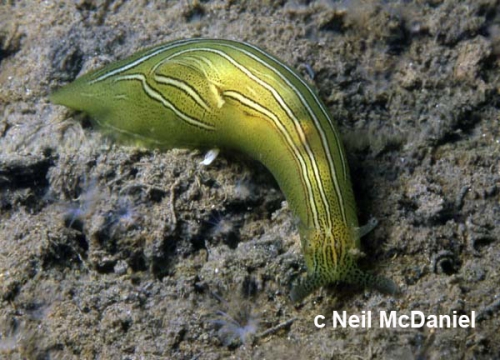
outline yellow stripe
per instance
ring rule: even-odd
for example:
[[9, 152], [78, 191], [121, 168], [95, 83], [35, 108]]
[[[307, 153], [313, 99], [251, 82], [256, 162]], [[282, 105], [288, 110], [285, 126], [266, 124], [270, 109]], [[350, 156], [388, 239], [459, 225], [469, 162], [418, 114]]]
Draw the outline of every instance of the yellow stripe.
[[144, 90], [149, 97], [163, 104], [167, 108], [171, 110], [176, 115], [183, 120], [189, 124], [208, 130], [215, 130], [215, 127], [204, 123], [185, 114], [178, 109], [170, 102], [166, 99], [160, 93], [149, 86], [146, 79], [145, 75], [141, 74], [131, 74], [127, 75], [118, 76], [114, 81], [116, 82], [121, 81], [132, 80], [136, 80], [140, 81]]
[[[330, 212], [329, 203], [326, 197], [315, 156], [310, 147], [304, 132], [298, 119], [276, 89], [266, 82], [254, 74], [244, 66], [225, 53], [215, 50], [202, 48], [197, 50], [214, 52], [226, 59], [251, 79], [269, 91], [280, 105], [294, 124], [295, 129], [298, 134], [299, 138], [304, 146], [314, 173], [314, 177], [318, 189], [319, 189], [324, 208], [326, 212], [326, 220], [328, 224], [327, 228], [332, 229], [332, 217]], [[307, 180], [309, 188], [310, 207], [313, 209], [315, 227], [320, 228], [320, 220], [312, 187], [309, 178], [307, 168], [304, 164], [302, 168], [302, 174]], [[295, 148], [298, 154], [301, 152], [296, 148]], [[296, 158], [303, 158], [299, 154]], [[343, 208], [342, 203], [339, 203], [340, 207]], [[318, 132], [322, 132], [319, 128]], [[301, 165], [304, 163], [302, 159]], [[343, 199], [339, 198], [339, 202]], [[245, 54], [249, 57], [248, 53]]]
[[[244, 53], [248, 56], [264, 66], [280, 78], [293, 90], [304, 106], [308, 111], [310, 117], [313, 121], [317, 130], [320, 135], [325, 153], [326, 153], [331, 173], [339, 203], [339, 207], [341, 211], [344, 223], [347, 223], [347, 221], [342, 194], [341, 188], [338, 182], [337, 174], [335, 172], [335, 167], [334, 162], [331, 156], [330, 147], [320, 123], [315, 113], [311, 108], [301, 92], [280, 72], [275, 69], [274, 67], [250, 53], [238, 47], [226, 45], [225, 46]], [[315, 172], [321, 192], [322, 199], [324, 204], [331, 229], [331, 216], [329, 207], [329, 203], [324, 192], [317, 168], [315, 166]], [[341, 160], [343, 167], [344, 176], [345, 178], [347, 173], [346, 162], [343, 152], [340, 151]], [[333, 134], [334, 134], [338, 145], [340, 143], [340, 138], [335, 127], [329, 120]], [[288, 70], [291, 75], [295, 75], [295, 73], [284, 64], [272, 57], [271, 58]], [[315, 101], [321, 109], [326, 119], [331, 120], [319, 101]], [[270, 57], [268, 54], [264, 53], [259, 49], [250, 45], [248, 46], [261, 53], [263, 56]], [[296, 76], [295, 76], [297, 80], [304, 84], [305, 88], [309, 89], [302, 79]], [[316, 100], [316, 95], [311, 93], [312, 97]], [[309, 148], [310, 156], [315, 157], [311, 153]], [[312, 162], [316, 164], [314, 160]]]
[[[247, 68], [235, 61], [232, 57], [221, 51], [208, 48], [195, 48], [177, 52], [168, 58], [171, 59], [186, 53], [202, 51], [217, 54], [229, 62], [248, 77], [269, 91], [291, 119], [296, 123], [295, 127], [299, 134], [301, 140], [304, 142], [305, 136], [300, 124], [278, 92], [271, 86], [250, 72]], [[302, 175], [305, 178], [308, 189], [308, 196], [310, 200], [310, 206], [313, 211], [313, 221], [316, 228], [320, 228], [320, 218], [319, 218], [311, 182], [308, 176], [307, 168], [299, 150], [298, 150], [294, 144], [296, 158], [301, 160]], [[327, 211], [328, 216], [327, 220], [331, 225], [331, 218], [328, 204], [326, 201], [322, 185], [321, 180], [318, 176], [318, 171], [316, 162], [308, 144], [306, 140], [307, 150], [311, 165], [314, 167], [314, 172], [316, 176], [316, 183], [322, 194], [322, 199], [324, 202], [324, 207]], [[284, 126], [284, 130], [283, 134], [288, 138], [287, 141], [293, 142], [290, 138], [288, 132]]]
[[[152, 67], [151, 72], [155, 72], [160, 66], [168, 61], [173, 61], [177, 57], [190, 52], [207, 52], [216, 54], [228, 61], [247, 76], [270, 92], [294, 124], [295, 129], [304, 147], [313, 171], [315, 184], [320, 193], [321, 201], [326, 214], [321, 219], [326, 220], [326, 230], [331, 230], [333, 226], [329, 200], [327, 198], [315, 156], [308, 142], [304, 131], [299, 121], [286, 102], [275, 88], [261, 78], [267, 76], [272, 79], [271, 75], [262, 73], [244, 66], [238, 62], [227, 53], [219, 50], [208, 48], [194, 48], [176, 52], [158, 62]], [[293, 90], [307, 110], [320, 136], [328, 162], [335, 189], [336, 194], [343, 221], [347, 224], [344, 201], [340, 189], [334, 163], [326, 137], [317, 117], [301, 93], [286, 77], [269, 64], [245, 50], [228, 44], [223, 45], [243, 53], [248, 57], [256, 61], [270, 70], [286, 83]], [[296, 158], [301, 160], [302, 175], [307, 185], [314, 225], [320, 228], [320, 219], [312, 184], [305, 167], [305, 161], [296, 147]], [[169, 83], [185, 91], [201, 106], [208, 111], [208, 106], [194, 89], [185, 84], [171, 82]], [[204, 66], [200, 66], [202, 61], [212, 70], [216, 68], [210, 60], [202, 56], [192, 56], [188, 58], [198, 63], [197, 71], [204, 71]], [[205, 124], [178, 111], [178, 115], [189, 123], [206, 128], [214, 129], [209, 125]], [[347, 172], [344, 155], [340, 153], [344, 176]], [[126, 70], [142, 62], [142, 58], [126, 66]], [[329, 120], [328, 116], [322, 105], [318, 101], [318, 105], [322, 111], [324, 116]], [[335, 127], [330, 125], [338, 142], [339, 138]], [[160, 80], [162, 75], [155, 75], [155, 79], [160, 83], [167, 83]], [[158, 94], [152, 98], [159, 100], [158, 96], [162, 98], [161, 103], [168, 102]], [[114, 71], [115, 73], [123, 71], [123, 67]], [[190, 65], [182, 61], [183, 66]], [[169, 102], [170, 106], [166, 106], [172, 109], [173, 105]], [[143, 86], [147, 86], [144, 79]], [[285, 64], [279, 63], [288, 69]], [[153, 56], [148, 54], [148, 58]], [[297, 77], [299, 81], [303, 80]]]
[[109, 78], [131, 69], [162, 53], [180, 46], [199, 41], [198, 39], [186, 39], [188, 40], [183, 40], [150, 49], [149, 51], [139, 58], [134, 60], [135, 61], [125, 63], [124, 66], [115, 69], [111, 71], [106, 72], [102, 75], [100, 71], [97, 71], [94, 75], [98, 76], [87, 83], [91, 85], [105, 80]]
[[301, 173], [306, 181], [309, 192], [309, 205], [313, 214], [313, 218], [315, 222], [315, 226], [319, 227], [318, 214], [315, 204], [312, 187], [307, 176], [303, 176], [307, 173], [307, 167], [299, 149], [297, 147], [286, 128], [276, 115], [258, 103], [246, 97], [241, 93], [234, 91], [224, 91], [222, 95], [233, 98], [245, 105], [264, 115], [272, 121], [276, 129], [278, 129], [292, 150], [294, 157], [298, 160], [302, 171]]
[[[304, 87], [315, 100], [317, 106], [321, 109], [323, 116], [327, 119], [333, 134], [335, 135], [336, 144], [341, 144], [341, 139], [339, 134], [331, 119], [327, 110], [324, 106], [321, 101], [318, 100], [316, 94], [313, 93], [310, 88], [302, 78], [296, 75], [294, 71], [278, 59], [264, 52], [260, 49], [250, 44], [245, 44], [249, 47], [258, 52], [263, 56], [269, 58], [278, 63], [286, 69], [288, 70], [289, 74], [302, 84]], [[261, 63], [284, 81], [292, 88], [303, 104], [307, 109], [310, 116], [313, 120], [316, 126], [316, 128], [321, 129], [318, 119], [314, 110], [312, 110], [302, 93], [280, 72], [276, 70], [273, 66], [262, 61], [251, 54], [247, 54]], [[343, 151], [338, 151], [340, 154], [343, 170], [344, 180], [347, 181], [347, 176], [348, 172], [347, 167], [347, 162]], [[323, 146], [329, 149], [329, 144], [326, 138], [322, 137]], [[243, 51], [242, 49], [229, 45], [225, 45], [239, 51]], [[335, 174], [332, 167], [332, 171], [331, 175], [335, 178]], [[333, 159], [329, 156], [330, 163], [333, 164]], [[323, 131], [321, 135], [325, 135]]]
[[201, 107], [208, 112], [210, 109], [206, 102], [200, 97], [196, 90], [186, 83], [173, 78], [161, 75], [154, 74], [154, 79], [157, 83], [166, 85], [170, 85], [180, 89], [186, 93]]

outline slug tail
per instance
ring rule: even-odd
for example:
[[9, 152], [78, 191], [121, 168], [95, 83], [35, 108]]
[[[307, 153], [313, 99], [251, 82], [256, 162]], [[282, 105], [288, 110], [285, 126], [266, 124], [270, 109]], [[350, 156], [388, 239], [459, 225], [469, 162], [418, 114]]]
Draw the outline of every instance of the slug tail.
[[[397, 295], [399, 292], [399, 288], [392, 280], [385, 277], [379, 276], [369, 273], [364, 272], [356, 267], [351, 270], [341, 281], [351, 284], [373, 289], [374, 289], [384, 294], [393, 295]], [[314, 291], [322, 286], [338, 281], [336, 280], [328, 280], [317, 274], [309, 275], [298, 284], [293, 287], [290, 294], [290, 298], [293, 303], [297, 303], [301, 301]]]
[[310, 274], [312, 275], [307, 275], [305, 279], [304, 279], [298, 284], [293, 287], [290, 294], [290, 298], [293, 303], [297, 303], [301, 301], [314, 291], [322, 286], [326, 283], [324, 279], [316, 274]]
[[345, 280], [348, 283], [359, 285], [368, 288], [374, 289], [384, 294], [395, 295], [400, 292], [398, 287], [392, 280], [385, 277], [376, 275], [371, 273], [364, 272], [358, 268], [354, 268]]

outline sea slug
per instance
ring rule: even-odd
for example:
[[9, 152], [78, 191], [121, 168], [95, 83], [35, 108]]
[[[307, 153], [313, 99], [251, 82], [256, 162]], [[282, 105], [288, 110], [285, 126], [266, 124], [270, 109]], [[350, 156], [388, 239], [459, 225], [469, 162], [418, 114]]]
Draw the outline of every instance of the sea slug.
[[146, 147], [165, 149], [176, 148], [195, 148], [211, 150], [204, 163], [209, 163], [217, 156], [218, 150], [240, 151], [263, 163], [275, 177], [293, 212], [299, 219], [301, 243], [308, 274], [291, 292], [292, 301], [300, 301], [315, 289], [330, 283], [340, 281], [372, 287], [393, 294], [397, 288], [391, 280], [361, 271], [357, 266], [355, 253], [359, 250], [359, 240], [369, 227], [359, 227], [347, 160], [339, 131], [325, 106], [308, 84], [292, 69], [273, 56], [253, 45], [236, 41], [198, 38], [171, 42], [151, 48], [83, 76], [51, 95], [51, 102], [89, 113], [98, 126], [121, 140], [128, 140]]

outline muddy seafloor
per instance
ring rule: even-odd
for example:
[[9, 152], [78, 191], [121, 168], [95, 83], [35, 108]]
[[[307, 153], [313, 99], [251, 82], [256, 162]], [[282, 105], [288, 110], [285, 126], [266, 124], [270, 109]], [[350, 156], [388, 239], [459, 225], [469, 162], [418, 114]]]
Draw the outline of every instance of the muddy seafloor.
[[[0, 359], [488, 359], [500, 357], [500, 154], [500, 19], [499, 0], [353, 1], [79, 1], [4, 1], [0, 6], [0, 317]], [[248, 41], [270, 51], [301, 72], [316, 88], [339, 125], [347, 147], [361, 223], [375, 216], [380, 225], [362, 240], [365, 255], [359, 262], [364, 268], [393, 279], [402, 289], [398, 298], [343, 284], [320, 289], [296, 307], [288, 299], [289, 288], [305, 271], [295, 219], [272, 176], [259, 164], [237, 154], [222, 154], [210, 167], [199, 165], [204, 153], [185, 150], [162, 152], [117, 145], [94, 130], [86, 117], [49, 103], [47, 94], [79, 75], [148, 46], [175, 39], [201, 36]], [[476, 329], [380, 329], [376, 323], [380, 310], [394, 310], [404, 315], [415, 309], [428, 314], [467, 314], [476, 311]], [[333, 309], [354, 314], [373, 311], [373, 329], [332, 329], [330, 319]], [[325, 314], [327, 326], [319, 331], [312, 323], [315, 315]]]

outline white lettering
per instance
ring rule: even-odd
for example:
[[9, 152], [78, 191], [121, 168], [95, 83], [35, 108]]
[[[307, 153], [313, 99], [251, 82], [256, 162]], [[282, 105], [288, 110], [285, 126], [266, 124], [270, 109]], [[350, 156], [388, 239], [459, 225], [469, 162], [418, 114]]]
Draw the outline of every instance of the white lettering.
[[314, 324], [317, 328], [321, 328], [325, 327], [325, 323], [319, 323], [318, 319], [319, 320], [323, 320], [326, 318], [322, 315], [317, 315], [314, 319]]
[[359, 316], [355, 315], [350, 315], [349, 318], [348, 322], [350, 327], [354, 328], [358, 328], [359, 326], [360, 320]]
[[470, 320], [467, 315], [461, 315], [458, 319], [458, 325], [462, 328], [468, 328], [470, 323]]
[[429, 315], [427, 318], [427, 327], [430, 328], [438, 328], [438, 324], [437, 317], [436, 315]]
[[345, 311], [342, 312], [342, 316], [341, 318], [337, 311], [333, 311], [333, 328], [337, 328], [337, 322], [339, 322], [341, 327], [344, 328], [348, 327], [347, 326], [347, 316]]
[[[439, 326], [440, 328], [444, 328], [445, 327], [450, 328], [451, 324], [451, 320], [449, 315], [439, 315]], [[444, 321], [446, 321], [446, 326], [444, 325]]]
[[[410, 325], [411, 324], [407, 322], [411, 319], [410, 318], [408, 315], [400, 315], [398, 319], [398, 323], [399, 327], [406, 328], [408, 328]], [[406, 322], [405, 324], [403, 321], [404, 319]]]
[[[411, 327], [414, 328], [420, 328], [424, 326], [425, 322], [425, 316], [423, 312], [421, 311], [412, 311], [411, 314]], [[420, 317], [420, 321], [419, 323], [415, 322], [417, 321], [417, 317]]]
[[[422, 311], [414, 310], [406, 314], [399, 315], [397, 311], [380, 311], [379, 315], [379, 328], [422, 328], [424, 327], [437, 329], [438, 328], [475, 328], [475, 318], [476, 312], [472, 310], [470, 315], [459, 315], [457, 310], [448, 315], [427, 315]], [[347, 311], [333, 311], [333, 328], [368, 328], [372, 328], [372, 311], [361, 311], [361, 314], [353, 315], [347, 315]], [[314, 319], [314, 324], [317, 328], [321, 328], [325, 327], [325, 317], [322, 315], [317, 315]]]
[[381, 311], [380, 314], [380, 328], [395, 328], [397, 319], [396, 311], [391, 311], [389, 316], [387, 316], [387, 312], [385, 311]]

